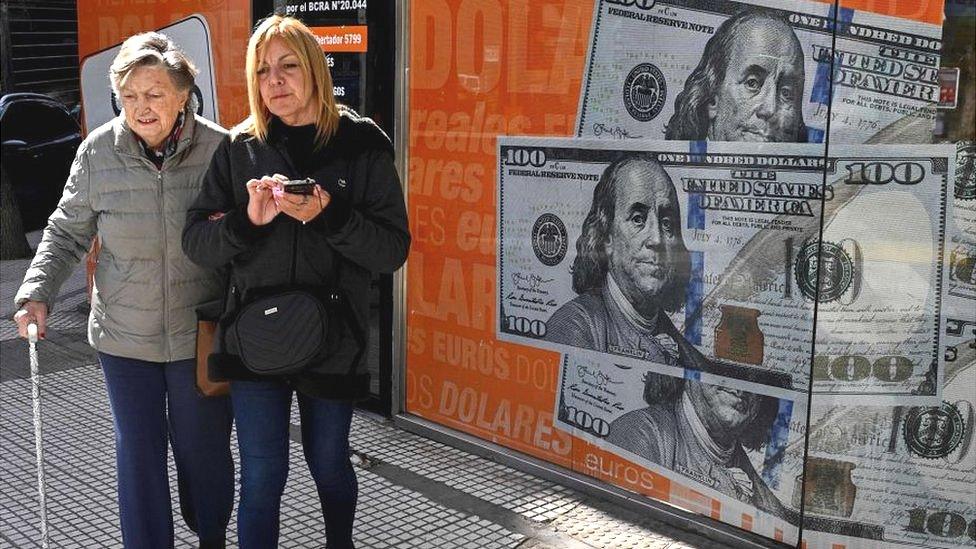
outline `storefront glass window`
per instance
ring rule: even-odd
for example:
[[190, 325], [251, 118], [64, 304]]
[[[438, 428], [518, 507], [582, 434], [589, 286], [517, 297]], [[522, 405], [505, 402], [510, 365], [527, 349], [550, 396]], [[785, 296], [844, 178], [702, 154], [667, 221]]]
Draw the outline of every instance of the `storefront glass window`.
[[714, 0], [428, 0], [410, 3], [406, 176], [413, 241], [407, 279], [407, 358], [404, 376], [406, 412], [617, 486], [786, 544], [813, 547], [970, 547], [976, 538], [976, 439], [973, 435], [976, 377], [976, 192], [974, 188], [974, 7], [971, 0], [718, 1]]

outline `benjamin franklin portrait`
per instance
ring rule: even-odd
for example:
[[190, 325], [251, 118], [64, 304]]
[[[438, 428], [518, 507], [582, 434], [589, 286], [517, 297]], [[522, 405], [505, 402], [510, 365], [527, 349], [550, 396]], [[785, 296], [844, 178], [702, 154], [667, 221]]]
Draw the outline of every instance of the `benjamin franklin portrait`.
[[723, 22], [706, 44], [702, 57], [675, 100], [675, 111], [665, 130], [667, 140], [695, 140], [773, 142], [805, 142], [807, 132], [802, 116], [802, 98], [805, 80], [803, 51], [800, 42], [790, 25], [771, 11], [753, 8], [741, 12]]

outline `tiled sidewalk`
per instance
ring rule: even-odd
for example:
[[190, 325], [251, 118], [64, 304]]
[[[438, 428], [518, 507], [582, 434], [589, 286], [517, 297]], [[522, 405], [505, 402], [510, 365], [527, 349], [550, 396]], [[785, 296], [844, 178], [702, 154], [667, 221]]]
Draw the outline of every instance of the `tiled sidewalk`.
[[[585, 497], [547, 481], [396, 428], [376, 418], [358, 413], [354, 418], [351, 439], [360, 487], [360, 499], [354, 538], [362, 549], [399, 548], [630, 547], [669, 548], [718, 546], [700, 538], [650, 521], [629, 522], [590, 505]], [[113, 430], [102, 378], [97, 366], [89, 365], [42, 376], [42, 389], [49, 524], [52, 547], [116, 547], [120, 538], [114, 490]], [[0, 546], [19, 548], [38, 547], [37, 501], [29, 379], [13, 379], [0, 384], [0, 445], [3, 449], [0, 466]], [[282, 505], [281, 547], [323, 547], [324, 534], [315, 488], [302, 456], [294, 406], [290, 481]], [[176, 518], [177, 547], [192, 547], [196, 537]], [[170, 479], [175, 491], [175, 467], [170, 463]], [[237, 543], [233, 523], [229, 542]]]

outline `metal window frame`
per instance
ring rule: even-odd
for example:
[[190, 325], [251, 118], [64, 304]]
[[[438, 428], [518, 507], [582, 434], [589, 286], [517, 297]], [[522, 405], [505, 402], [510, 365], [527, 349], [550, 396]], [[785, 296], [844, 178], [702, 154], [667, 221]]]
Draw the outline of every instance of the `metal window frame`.
[[[396, 1], [395, 18], [397, 22], [396, 56], [394, 80], [394, 140], [395, 162], [401, 181], [406, 205], [409, 213], [409, 170], [408, 158], [409, 128], [407, 124], [409, 116], [409, 49], [410, 41], [408, 16], [410, 12], [410, 0]], [[406, 366], [406, 352], [407, 276], [409, 265], [405, 264], [393, 274], [392, 293], [393, 309], [392, 313], [391, 356], [392, 362], [390, 415], [395, 417], [406, 411], [404, 374]]]

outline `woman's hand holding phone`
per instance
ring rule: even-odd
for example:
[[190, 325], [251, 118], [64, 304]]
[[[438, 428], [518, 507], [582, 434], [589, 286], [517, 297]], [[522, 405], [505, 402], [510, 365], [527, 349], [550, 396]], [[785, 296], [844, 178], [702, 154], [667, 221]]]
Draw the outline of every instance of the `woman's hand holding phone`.
[[284, 193], [279, 200], [279, 205], [280, 211], [304, 224], [316, 218], [328, 205], [331, 199], [330, 194], [318, 185], [313, 183], [311, 193], [305, 194]]

